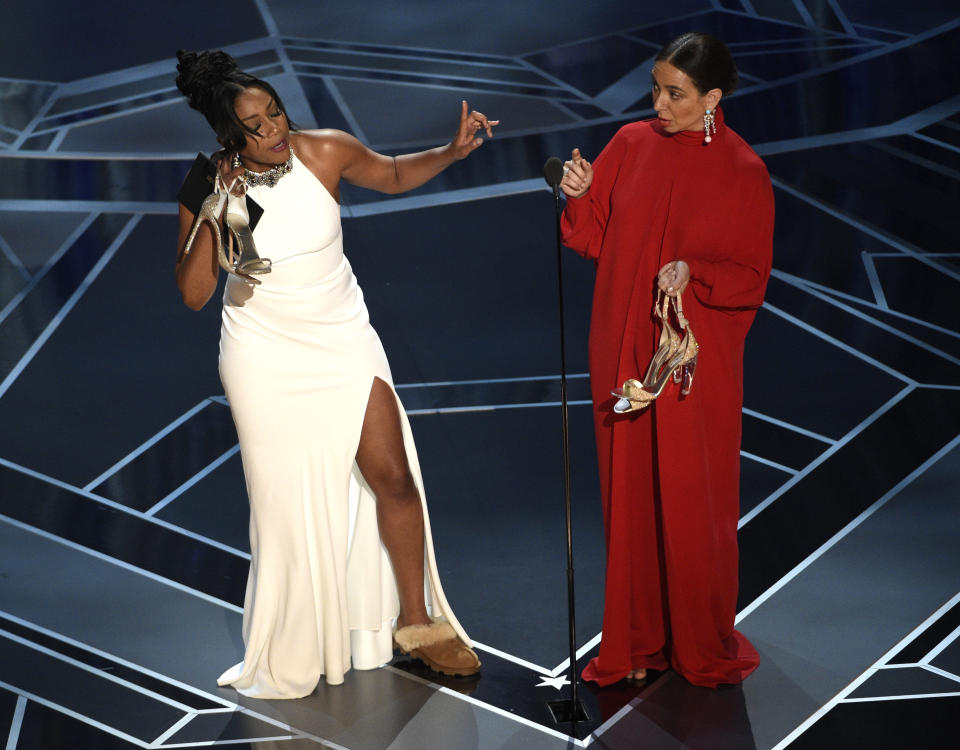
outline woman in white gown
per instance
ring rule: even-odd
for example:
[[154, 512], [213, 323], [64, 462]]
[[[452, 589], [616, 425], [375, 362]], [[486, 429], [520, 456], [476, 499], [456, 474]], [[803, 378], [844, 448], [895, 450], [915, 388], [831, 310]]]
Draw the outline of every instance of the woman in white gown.
[[[334, 130], [292, 131], [278, 94], [267, 83], [240, 71], [225, 52], [179, 53], [177, 85], [191, 106], [205, 114], [227, 155], [217, 164], [225, 185], [239, 184], [263, 211], [251, 234], [260, 255], [273, 261], [271, 272], [253, 277], [229, 275], [224, 295], [219, 370], [237, 429], [250, 505], [251, 562], [243, 615], [244, 661], [222, 674], [219, 681], [255, 698], [297, 698], [311, 693], [322, 675], [329, 684], [340, 684], [349, 668], [371, 669], [391, 660], [394, 645], [446, 674], [465, 675], [479, 671], [479, 661], [445, 598], [438, 578], [420, 472], [409, 425], [393, 387], [387, 360], [342, 247], [339, 204], [339, 180], [388, 193], [403, 192], [419, 186], [482, 144], [477, 132], [498, 124], [463, 104], [458, 133], [448, 146], [393, 158], [377, 154], [346, 133]], [[196, 213], [181, 202], [176, 279], [186, 305], [199, 310], [214, 293], [219, 272], [215, 232], [205, 224], [187, 246]], [[246, 203], [235, 188], [224, 211], [245, 214]]]

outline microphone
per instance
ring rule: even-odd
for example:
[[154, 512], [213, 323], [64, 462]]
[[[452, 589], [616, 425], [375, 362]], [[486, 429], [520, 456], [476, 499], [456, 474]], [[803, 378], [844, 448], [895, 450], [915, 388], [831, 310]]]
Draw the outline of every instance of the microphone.
[[552, 155], [546, 162], [544, 166], [544, 177], [548, 185], [556, 190], [560, 183], [564, 175], [564, 165], [560, 158]]

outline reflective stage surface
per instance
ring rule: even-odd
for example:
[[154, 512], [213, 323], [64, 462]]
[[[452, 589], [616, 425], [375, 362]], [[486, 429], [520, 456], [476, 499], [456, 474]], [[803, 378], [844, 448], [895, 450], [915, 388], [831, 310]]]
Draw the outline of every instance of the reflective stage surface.
[[[960, 66], [960, 23], [953, 3], [850, 0], [677, 0], [673, 3], [479, 2], [246, 0], [136, 4], [41, 0], [0, 10], [0, 598], [0, 744], [12, 749], [236, 746], [262, 748], [612, 748], [946, 748], [960, 702], [960, 314]], [[217, 687], [214, 679], [242, 654], [240, 623], [249, 555], [247, 505], [236, 435], [217, 374], [218, 303], [193, 314], [181, 304], [173, 280], [177, 188], [197, 152], [216, 149], [204, 118], [187, 108], [174, 88], [175, 50], [220, 47], [276, 87], [299, 126], [344, 128], [386, 154], [431, 147], [452, 136], [461, 98], [504, 123], [478, 153], [411, 194], [388, 196], [343, 186], [344, 240], [417, 437], [443, 585], [484, 661], [480, 678], [442, 680], [405, 657], [295, 701], [256, 701]], [[713, 691], [693, 687], [669, 671], [640, 686], [578, 687], [587, 717], [574, 726], [556, 721], [548, 703], [569, 696], [558, 339], [552, 198], [539, 174], [546, 158], [577, 147], [592, 158], [623, 123], [649, 116], [649, 67], [661, 44], [687, 29], [709, 31], [729, 42], [742, 72], [741, 88], [724, 103], [727, 121], [764, 157], [774, 182], [777, 214], [773, 278], [747, 343], [740, 527], [741, 573], [738, 625], [762, 653], [761, 667], [741, 686]], [[564, 255], [579, 668], [596, 654], [601, 629], [604, 559], [586, 357], [593, 267], [569, 252]]]

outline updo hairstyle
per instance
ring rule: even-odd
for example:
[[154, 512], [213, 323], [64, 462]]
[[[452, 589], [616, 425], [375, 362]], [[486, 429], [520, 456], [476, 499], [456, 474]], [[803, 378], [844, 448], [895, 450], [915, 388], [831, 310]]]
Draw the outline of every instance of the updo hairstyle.
[[688, 32], [678, 37], [662, 48], [655, 58], [657, 62], [667, 62], [683, 72], [691, 79], [701, 96], [713, 89], [720, 89], [724, 95], [728, 95], [735, 90], [738, 80], [737, 69], [730, 51], [724, 42], [708, 34], [697, 32]]
[[[286, 115], [286, 110], [278, 94], [269, 83], [250, 74], [241, 71], [231, 56], [222, 51], [202, 51], [198, 53], [178, 49], [177, 54], [178, 59], [176, 85], [187, 100], [190, 107], [202, 113], [216, 134], [218, 140], [225, 149], [232, 152], [239, 152], [246, 146], [246, 134], [255, 132], [243, 124], [237, 117], [234, 106], [235, 98], [247, 88], [257, 87], [268, 93], [282, 112]], [[296, 130], [295, 124], [288, 119], [289, 129]]]

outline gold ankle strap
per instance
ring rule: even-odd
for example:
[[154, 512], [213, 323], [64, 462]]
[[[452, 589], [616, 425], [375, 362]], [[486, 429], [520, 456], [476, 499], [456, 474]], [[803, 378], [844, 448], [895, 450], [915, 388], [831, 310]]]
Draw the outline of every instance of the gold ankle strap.
[[681, 294], [679, 293], [673, 298], [674, 302], [674, 307], [680, 327], [684, 329], [688, 327], [689, 323], [683, 312], [682, 299]]

